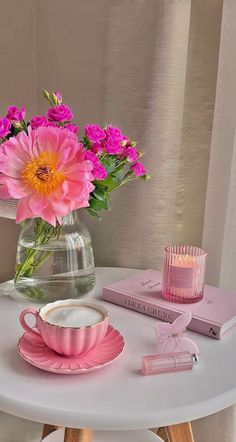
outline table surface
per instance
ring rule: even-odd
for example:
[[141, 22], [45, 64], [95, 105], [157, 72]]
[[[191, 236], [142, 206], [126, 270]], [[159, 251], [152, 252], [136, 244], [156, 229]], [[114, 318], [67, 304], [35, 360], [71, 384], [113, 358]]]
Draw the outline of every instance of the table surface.
[[[104, 303], [109, 311], [110, 323], [122, 333], [126, 343], [125, 350], [115, 362], [101, 369], [91, 373], [76, 375], [58, 375], [42, 371], [30, 365], [21, 358], [16, 349], [17, 342], [22, 333], [18, 320], [19, 312], [31, 303], [15, 294], [12, 282], [0, 285], [0, 409], [15, 415], [40, 422], [79, 428], [89, 428], [105, 430], [130, 429], [141, 429], [178, 423], [203, 417], [236, 403], [236, 331], [231, 331], [221, 342], [189, 331], [188, 335], [194, 337], [200, 349], [200, 362], [192, 371], [150, 376], [143, 376], [140, 371], [142, 354], [156, 354], [156, 342], [154, 330], [155, 319], [109, 303]], [[86, 298], [101, 298], [102, 288], [109, 283], [122, 279], [137, 272], [137, 270], [117, 268], [98, 268], [96, 287]]]

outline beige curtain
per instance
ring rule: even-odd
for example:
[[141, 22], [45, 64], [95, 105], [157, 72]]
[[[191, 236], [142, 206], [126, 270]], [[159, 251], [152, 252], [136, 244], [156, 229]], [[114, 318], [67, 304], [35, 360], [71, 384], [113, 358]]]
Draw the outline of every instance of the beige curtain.
[[[89, 122], [100, 123], [113, 122], [139, 142], [139, 146], [146, 152], [145, 163], [153, 177], [152, 181], [129, 184], [112, 195], [111, 210], [100, 223], [84, 215], [92, 233], [97, 265], [134, 267], [139, 268], [161, 268], [163, 247], [174, 242], [186, 242], [204, 246], [209, 252], [208, 282], [234, 287], [235, 228], [236, 208], [233, 196], [235, 177], [235, 125], [236, 107], [234, 46], [235, 34], [236, 4], [234, 0], [124, 0], [22, 0], [20, 9], [17, 0], [4, 1], [0, 21], [0, 42], [1, 68], [0, 73], [1, 95], [0, 112], [4, 114], [7, 104], [27, 105], [30, 114], [45, 112], [46, 106], [41, 96], [41, 87], [63, 90], [65, 102], [72, 106], [81, 126]], [[232, 408], [216, 415], [194, 423], [196, 442], [234, 442], [234, 410]], [[13, 221], [2, 218], [0, 222], [0, 254], [4, 257], [0, 271], [0, 280], [8, 279], [13, 273], [15, 249], [18, 230]], [[14, 219], [14, 206], [0, 203], [0, 216]]]

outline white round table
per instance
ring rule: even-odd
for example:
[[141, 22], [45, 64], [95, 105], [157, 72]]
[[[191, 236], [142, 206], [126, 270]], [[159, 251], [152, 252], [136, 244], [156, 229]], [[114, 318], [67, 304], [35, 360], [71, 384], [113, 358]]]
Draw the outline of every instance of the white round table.
[[[234, 330], [220, 342], [193, 332], [188, 334], [195, 339], [200, 349], [200, 362], [192, 371], [152, 376], [143, 376], [140, 372], [142, 355], [156, 353], [156, 343], [154, 329], [155, 319], [109, 303], [105, 303], [109, 311], [110, 323], [122, 333], [126, 343], [124, 352], [116, 361], [100, 370], [82, 375], [57, 375], [42, 371], [28, 364], [21, 358], [16, 349], [17, 341], [23, 332], [18, 321], [19, 312], [31, 303], [16, 295], [12, 283], [10, 282], [0, 285], [0, 409], [14, 415], [43, 423], [75, 428], [89, 428], [103, 430], [125, 430], [144, 429], [160, 426], [167, 426], [196, 419], [214, 413], [236, 403], [236, 334]], [[86, 298], [101, 298], [102, 288], [106, 285], [134, 274], [138, 270], [117, 268], [98, 268], [96, 287]]]

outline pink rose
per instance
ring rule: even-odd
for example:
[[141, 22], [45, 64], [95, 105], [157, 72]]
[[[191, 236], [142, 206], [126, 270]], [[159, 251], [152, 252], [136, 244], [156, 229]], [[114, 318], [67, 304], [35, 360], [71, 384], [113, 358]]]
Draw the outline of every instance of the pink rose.
[[5, 118], [0, 118], [0, 137], [3, 138], [7, 136], [10, 132], [11, 123], [10, 123], [9, 119]]
[[20, 109], [15, 106], [9, 106], [7, 110], [7, 113], [6, 118], [10, 120], [11, 121], [20, 121], [24, 120], [25, 116], [25, 112], [26, 112], [24, 107], [21, 109]]
[[131, 166], [131, 169], [136, 177], [142, 176], [146, 174], [146, 171], [144, 165], [139, 161], [137, 162]]
[[71, 123], [68, 123], [67, 125], [66, 123], [64, 127], [70, 131], [76, 134], [77, 136], [79, 128], [79, 127]]
[[94, 165], [98, 163], [99, 161], [98, 157], [90, 150], [87, 150], [85, 153], [85, 160], [88, 160], [92, 162], [93, 164]]
[[96, 164], [95, 163], [94, 169], [93, 167], [92, 173], [94, 177], [94, 179], [99, 180], [104, 180], [108, 175], [106, 170], [104, 166], [100, 163]]
[[96, 125], [89, 125], [85, 126], [85, 134], [89, 141], [94, 143], [99, 142], [105, 138], [106, 137], [106, 133], [105, 132], [100, 126]]
[[108, 137], [108, 138], [105, 143], [105, 149], [108, 154], [116, 155], [123, 152], [123, 147], [121, 144], [119, 139], [111, 137]]
[[85, 159], [91, 161], [93, 165], [92, 173], [94, 177], [94, 179], [101, 180], [105, 179], [107, 176], [108, 175], [106, 170], [104, 166], [100, 163], [98, 158], [94, 153], [89, 150], [87, 150], [85, 154]]
[[128, 147], [125, 153], [124, 154], [124, 155], [126, 158], [128, 162], [133, 163], [138, 160], [138, 153], [136, 149], [132, 147]]
[[51, 121], [60, 122], [70, 121], [73, 117], [72, 111], [71, 110], [68, 106], [61, 104], [50, 108], [49, 109], [47, 115], [49, 120]]
[[108, 138], [110, 137], [114, 139], [116, 139], [120, 141], [121, 141], [125, 138], [124, 137], [122, 133], [119, 128], [115, 127], [114, 127], [110, 125], [111, 126], [107, 126], [106, 131], [106, 132], [108, 136]]
[[53, 94], [55, 98], [55, 100], [59, 106], [62, 102], [62, 96], [60, 92], [58, 91], [53, 91]]
[[30, 127], [31, 125], [32, 129], [35, 129], [41, 126], [48, 126], [49, 124], [49, 123], [46, 117], [44, 116], [39, 116], [37, 115], [33, 117], [30, 122]]
[[102, 143], [98, 142], [94, 143], [91, 146], [91, 151], [95, 153], [95, 154], [99, 154], [102, 153], [104, 148]]

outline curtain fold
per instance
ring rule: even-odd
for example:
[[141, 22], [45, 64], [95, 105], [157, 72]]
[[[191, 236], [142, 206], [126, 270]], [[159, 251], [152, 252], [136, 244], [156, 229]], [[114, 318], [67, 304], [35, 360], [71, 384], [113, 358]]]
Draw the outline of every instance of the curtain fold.
[[[109, 2], [106, 18], [106, 42], [104, 50], [104, 87], [102, 94], [103, 121], [110, 121], [121, 127], [123, 131], [139, 141], [141, 147], [145, 152], [144, 162], [153, 177], [152, 181], [135, 183], [125, 187], [112, 195], [111, 204], [112, 211], [104, 216], [102, 223], [87, 219], [94, 234], [93, 238], [97, 263], [104, 265], [125, 266], [141, 268], [154, 266], [156, 268], [160, 267], [162, 262], [162, 251], [165, 244], [171, 242], [174, 216], [178, 167], [184, 98], [191, 3], [187, 1], [177, 2], [159, 2], [151, 0], [147, 9], [145, 1], [137, 1]], [[109, 243], [109, 247], [104, 251], [104, 244]]]
[[231, 56], [235, 53], [236, 30], [235, 26], [236, 14], [236, 4], [234, 0], [228, 0], [224, 2], [219, 62], [216, 102], [215, 108], [209, 168], [207, 194], [203, 236], [203, 244], [209, 254], [210, 259], [208, 260], [207, 277], [209, 282], [218, 286], [235, 289], [236, 285], [235, 275], [236, 223], [235, 187], [236, 173], [236, 145], [235, 141], [236, 119], [236, 66], [235, 57]]

